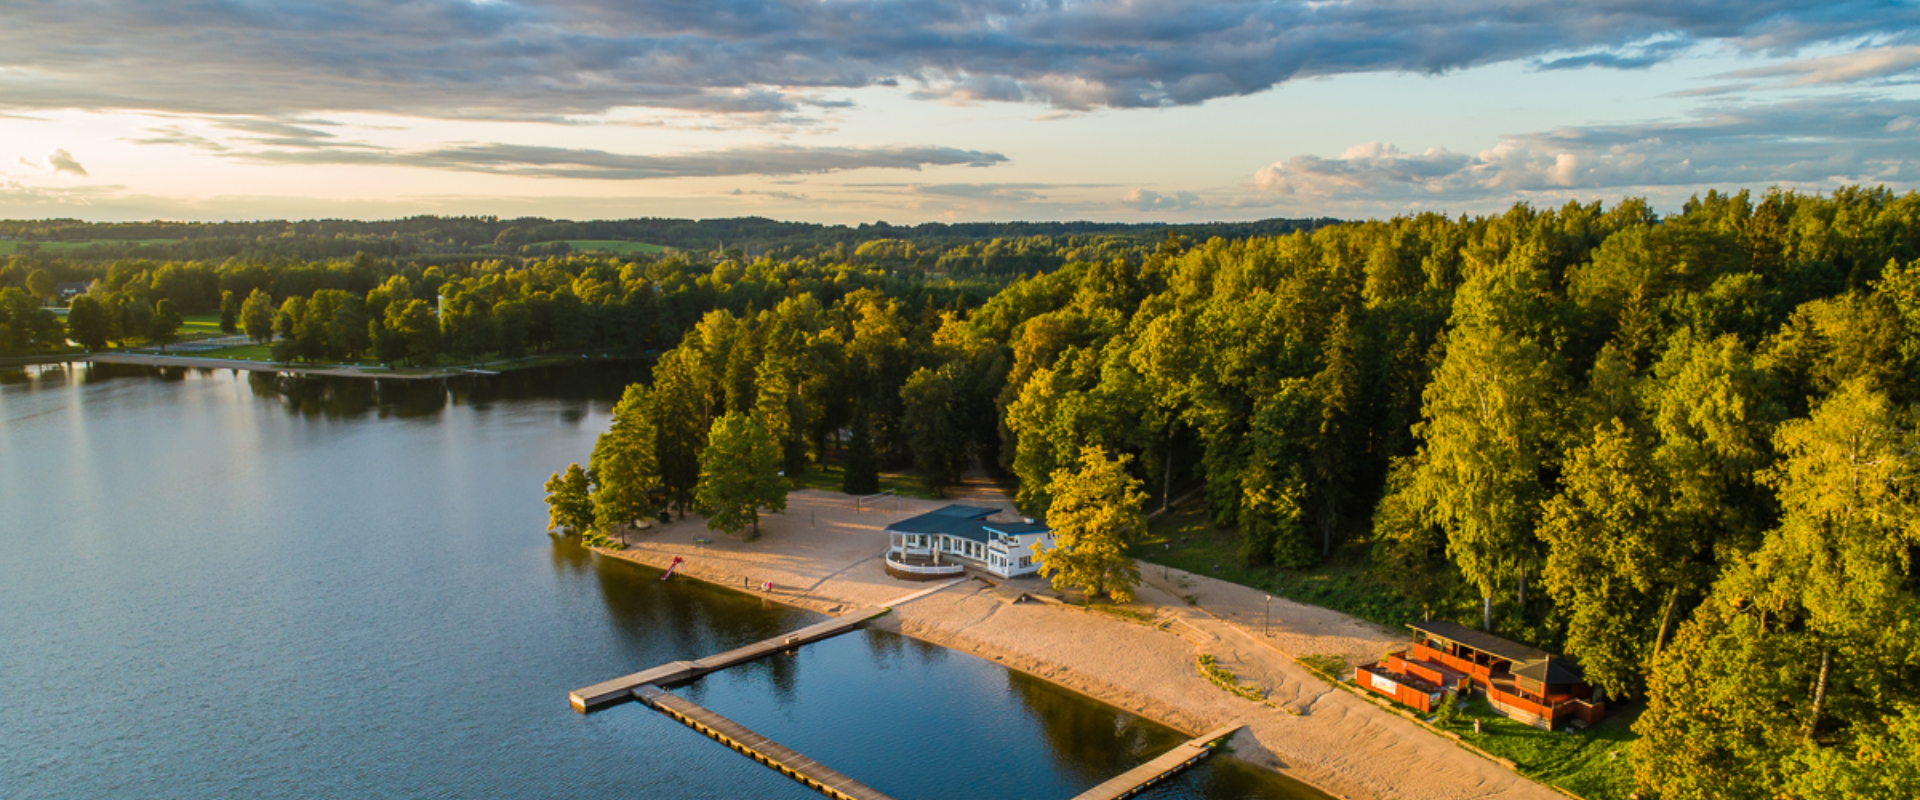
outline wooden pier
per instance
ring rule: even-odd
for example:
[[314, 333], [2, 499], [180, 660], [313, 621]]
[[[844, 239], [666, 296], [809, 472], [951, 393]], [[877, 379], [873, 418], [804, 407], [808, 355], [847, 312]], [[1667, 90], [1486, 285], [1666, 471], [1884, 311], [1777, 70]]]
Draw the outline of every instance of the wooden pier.
[[1096, 786], [1077, 796], [1073, 800], [1120, 800], [1134, 796], [1206, 758], [1210, 753], [1213, 745], [1237, 732], [1243, 726], [1236, 724], [1221, 727], [1176, 746], [1168, 752]]
[[644, 684], [631, 691], [637, 699], [705, 735], [835, 800], [891, 800], [888, 796], [693, 702], [665, 691], [651, 684]]
[[685, 683], [713, 672], [847, 632], [861, 623], [885, 614], [889, 609], [885, 607], [867, 607], [773, 638], [697, 660], [671, 662], [636, 673], [575, 690], [568, 695], [571, 705], [578, 712], [587, 713], [634, 699], [634, 691], [646, 685], [669, 686]]

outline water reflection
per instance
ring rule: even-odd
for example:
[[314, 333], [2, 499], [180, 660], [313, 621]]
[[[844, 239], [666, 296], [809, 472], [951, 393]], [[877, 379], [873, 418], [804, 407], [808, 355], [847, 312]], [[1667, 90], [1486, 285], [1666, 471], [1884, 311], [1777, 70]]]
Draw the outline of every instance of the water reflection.
[[1184, 740], [1176, 731], [1145, 721], [1111, 706], [1093, 702], [1032, 676], [1010, 670], [1006, 672], [1008, 688], [1050, 744], [1050, 754], [1057, 768], [1075, 773], [1084, 781], [1097, 782], [1163, 751]]
[[[540, 537], [539, 482], [558, 464], [585, 457], [611, 403], [641, 365], [427, 381], [356, 380], [117, 365], [52, 365], [0, 373], [0, 509], [0, 618], [7, 621], [0, 680], [0, 795], [72, 800], [137, 795], [156, 798], [486, 797], [588, 800], [632, 795], [800, 800], [816, 795], [641, 707], [579, 717], [562, 700], [565, 690], [676, 659], [705, 656], [804, 626], [819, 616], [587, 552], [572, 539]], [[860, 632], [721, 673], [693, 685], [718, 710], [901, 798], [1070, 797], [1179, 736], [1077, 694], [958, 652], [894, 634]], [[1272, 775], [1214, 762], [1147, 798], [1308, 797], [1271, 791]]]

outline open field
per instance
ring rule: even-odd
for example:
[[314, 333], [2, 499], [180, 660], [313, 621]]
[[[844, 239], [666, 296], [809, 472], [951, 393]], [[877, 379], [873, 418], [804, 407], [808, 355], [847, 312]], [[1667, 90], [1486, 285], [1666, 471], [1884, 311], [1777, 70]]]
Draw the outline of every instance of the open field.
[[23, 245], [34, 244], [42, 253], [56, 253], [82, 249], [98, 245], [113, 246], [172, 244], [178, 239], [148, 239], [134, 240], [112, 239], [92, 239], [94, 240], [27, 242], [8, 240], [0, 240], [0, 256], [16, 254]]
[[618, 255], [643, 254], [659, 254], [665, 252], [665, 247], [648, 243], [616, 240], [568, 240], [564, 242], [575, 251], [607, 251]]

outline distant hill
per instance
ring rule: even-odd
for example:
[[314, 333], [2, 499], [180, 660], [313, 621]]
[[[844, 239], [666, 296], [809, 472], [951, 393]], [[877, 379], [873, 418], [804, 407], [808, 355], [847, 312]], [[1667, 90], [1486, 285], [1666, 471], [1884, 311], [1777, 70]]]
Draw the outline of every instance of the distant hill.
[[937, 223], [897, 226], [882, 222], [852, 226], [780, 221], [759, 217], [708, 219], [640, 218], [617, 220], [577, 221], [528, 218], [418, 216], [384, 221], [337, 220], [213, 222], [140, 222], [100, 223], [69, 219], [0, 220], [0, 237], [11, 251], [42, 252], [79, 260], [130, 258], [197, 259], [238, 257], [311, 259], [349, 256], [363, 252], [382, 257], [467, 254], [549, 255], [570, 250], [604, 250], [625, 254], [655, 252], [655, 246], [701, 252], [740, 250], [743, 254], [781, 251], [786, 254], [886, 240], [910, 241], [921, 249], [941, 249], [967, 243], [1047, 237], [1117, 237], [1139, 241], [1174, 234], [1192, 240], [1278, 235], [1335, 224], [1335, 219], [1273, 219], [1250, 222], [1182, 224], [1158, 223], [1106, 223], [1089, 221]]

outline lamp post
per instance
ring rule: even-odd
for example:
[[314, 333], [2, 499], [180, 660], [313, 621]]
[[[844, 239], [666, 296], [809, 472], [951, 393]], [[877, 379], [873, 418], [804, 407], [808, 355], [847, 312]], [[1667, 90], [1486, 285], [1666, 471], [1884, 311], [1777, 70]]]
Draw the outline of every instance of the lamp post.
[[1270, 621], [1271, 595], [1265, 595], [1265, 611], [1263, 615], [1263, 635], [1270, 637]]

